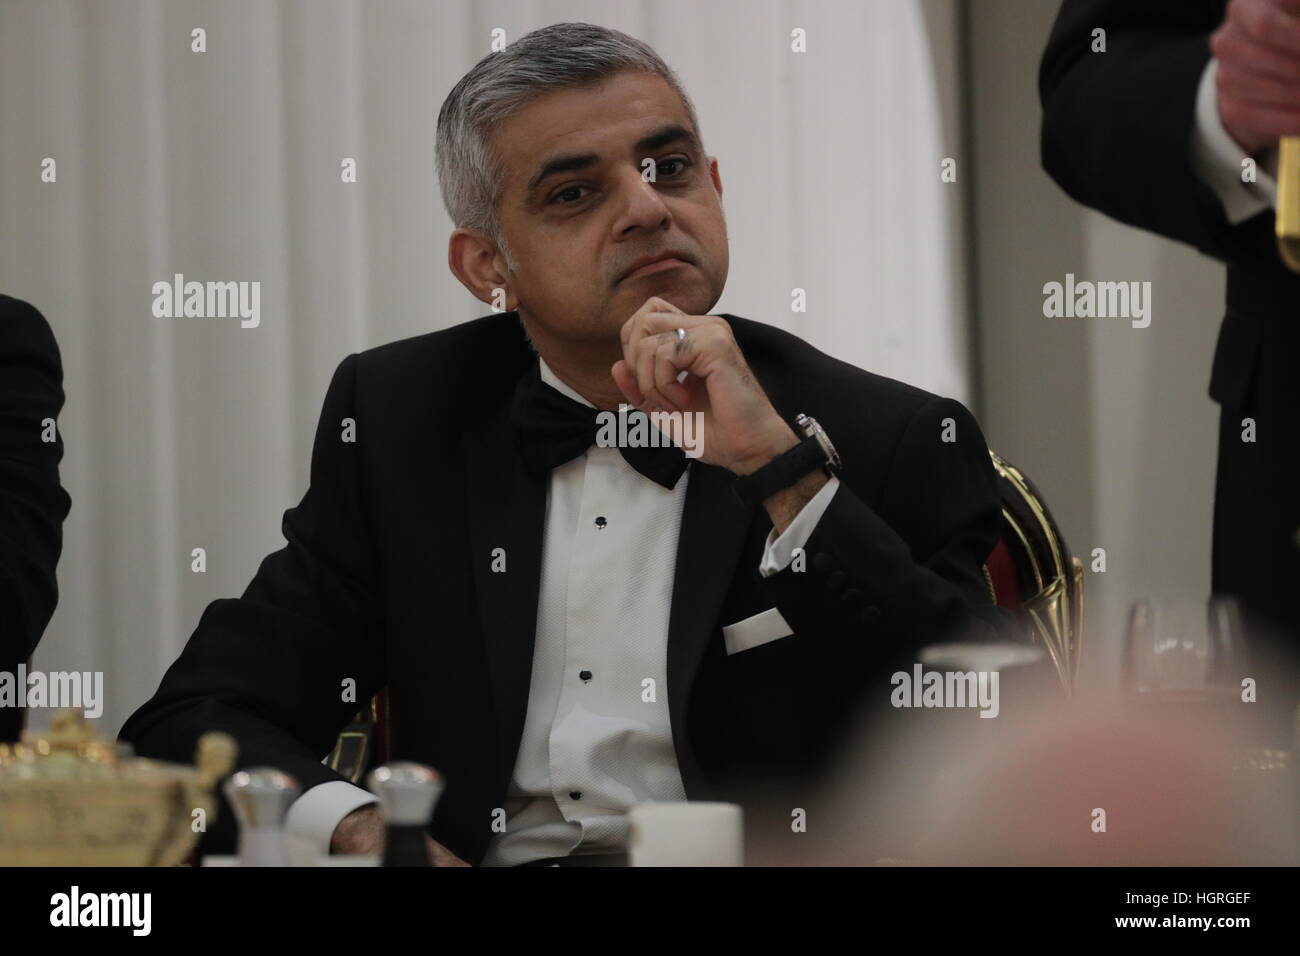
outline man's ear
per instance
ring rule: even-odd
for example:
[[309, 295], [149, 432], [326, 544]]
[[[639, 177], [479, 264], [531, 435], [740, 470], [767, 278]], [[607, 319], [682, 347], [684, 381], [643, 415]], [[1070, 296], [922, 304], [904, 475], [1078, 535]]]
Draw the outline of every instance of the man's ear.
[[480, 232], [457, 227], [450, 236], [448, 252], [448, 266], [455, 276], [475, 298], [503, 311], [511, 311], [517, 307], [517, 301], [511, 281], [505, 271], [504, 260], [494, 243]]
[[723, 190], [718, 161], [715, 156], [709, 156], [708, 159], [710, 175], [719, 198], [721, 198]]

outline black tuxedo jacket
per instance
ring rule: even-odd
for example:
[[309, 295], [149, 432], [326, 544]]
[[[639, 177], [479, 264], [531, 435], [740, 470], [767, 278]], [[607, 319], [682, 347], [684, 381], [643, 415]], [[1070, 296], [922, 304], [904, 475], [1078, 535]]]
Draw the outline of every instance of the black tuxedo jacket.
[[[1227, 0], [1064, 0], [1040, 65], [1039, 88], [1043, 111], [1041, 146], [1043, 167], [1070, 196], [1119, 220], [1188, 244], [1227, 264], [1227, 318], [1215, 358], [1210, 394], [1219, 402], [1240, 403], [1249, 391], [1257, 357], [1256, 339], [1270, 332], [1257, 323], [1300, 316], [1300, 276], [1286, 268], [1276, 251], [1273, 210], [1267, 209], [1236, 226], [1230, 225], [1217, 194], [1198, 177], [1190, 159], [1198, 84], [1211, 55], [1207, 38], [1223, 21]], [[1107, 53], [1091, 53], [1093, 29], [1107, 29]]]
[[[62, 526], [71, 502], [58, 477], [63, 448], [61, 433], [51, 442], [44, 441], [44, 419], [57, 419], [64, 403], [61, 360], [56, 341], [44, 317], [28, 303], [0, 294], [0, 670], [15, 674], [17, 666], [30, 658], [57, 604], [56, 566], [62, 549]], [[16, 708], [0, 707], [0, 742], [17, 740], [22, 716]]]
[[[242, 765], [273, 765], [296, 775], [304, 789], [338, 777], [320, 762], [359, 705], [342, 699], [342, 682], [355, 679], [358, 701], [389, 687], [393, 758], [437, 766], [449, 782], [432, 821], [432, 836], [473, 864], [481, 860], [491, 835], [492, 811], [504, 803], [522, 732], [530, 681], [547, 484], [525, 472], [505, 418], [515, 385], [536, 360], [512, 312], [353, 354], [340, 363], [329, 388], [314, 445], [310, 490], [283, 518], [287, 547], [267, 557], [241, 599], [213, 601], [154, 697], [135, 713], [121, 732], [143, 754], [187, 762], [202, 731], [222, 728], [239, 739]], [[821, 420], [844, 459], [843, 485], [809, 540], [807, 569], [761, 578], [757, 567], [771, 524], [762, 506], [746, 509], [733, 494], [731, 472], [692, 461], [675, 572], [667, 663], [669, 709], [676, 753], [688, 797], [734, 799], [759, 781], [813, 770], [859, 700], [888, 700], [888, 671], [931, 640], [989, 637], [1006, 621], [991, 603], [980, 566], [1000, 534], [1000, 507], [986, 446], [977, 423], [960, 404], [850, 366], [775, 328], [727, 315], [739, 344], [774, 405], [789, 420], [802, 410]], [[776, 606], [795, 634], [727, 656], [720, 628]], [[204, 839], [209, 852], [229, 846], [229, 813]], [[490, 571], [495, 548], [506, 549], [507, 573]], [[340, 440], [346, 419], [355, 421], [356, 442]], [[946, 418], [957, 440], [942, 441]]]
[[[1237, 594], [1260, 624], [1279, 625], [1300, 639], [1300, 605], [1292, 597], [1300, 569], [1300, 445], [1300, 379], [1295, 372], [1300, 346], [1300, 276], [1288, 270], [1277, 255], [1271, 208], [1232, 227], [1218, 198], [1196, 173], [1190, 160], [1198, 83], [1211, 55], [1207, 38], [1224, 20], [1226, 0], [1065, 0], [1040, 65], [1039, 86], [1043, 107], [1042, 166], [1072, 197], [1119, 220], [1192, 245], [1227, 265], [1226, 308], [1210, 373], [1209, 394], [1222, 406], [1214, 524], [1213, 584], [1215, 592]], [[1107, 29], [1107, 53], [1090, 53], [1092, 29]], [[1258, 442], [1242, 442], [1242, 419], [1256, 420]]]

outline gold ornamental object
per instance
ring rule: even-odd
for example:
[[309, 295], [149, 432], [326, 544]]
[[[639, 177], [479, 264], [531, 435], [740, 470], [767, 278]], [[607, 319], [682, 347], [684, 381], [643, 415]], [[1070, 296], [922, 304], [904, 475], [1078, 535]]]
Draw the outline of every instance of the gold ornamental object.
[[1276, 224], [1276, 234], [1279, 254], [1284, 263], [1293, 271], [1300, 272], [1300, 136], [1281, 137], [1278, 170], [1278, 186]]
[[180, 864], [194, 847], [203, 829], [214, 821], [217, 805], [213, 787], [234, 766], [236, 742], [225, 733], [207, 733], [198, 741], [196, 768], [135, 757], [128, 745], [97, 737], [79, 710], [56, 713], [47, 733], [24, 732], [22, 744], [0, 745], [0, 866], [171, 866]]
[[[1030, 626], [1034, 644], [1041, 644], [1054, 664], [1061, 686], [1067, 695], [1072, 694], [1078, 670], [1084, 622], [1084, 573], [1081, 561], [1070, 554], [1060, 531], [1035, 486], [1019, 469], [991, 449], [989, 453], [996, 474], [1007, 482], [1014, 495], [1004, 498], [1003, 523], [1016, 537], [1031, 566], [1033, 594], [1021, 602]], [[991, 597], [996, 598], [988, 568], [983, 569]]]

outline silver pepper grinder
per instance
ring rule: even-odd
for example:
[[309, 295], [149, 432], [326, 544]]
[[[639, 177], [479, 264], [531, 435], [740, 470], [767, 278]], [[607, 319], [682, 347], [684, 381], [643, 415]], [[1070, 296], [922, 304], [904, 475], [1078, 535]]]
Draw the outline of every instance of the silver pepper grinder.
[[301, 791], [295, 778], [274, 768], [258, 767], [236, 772], [225, 783], [223, 791], [232, 807], [239, 825], [239, 862], [244, 867], [276, 867], [289, 865], [284, 836], [284, 821], [289, 808]]
[[442, 777], [433, 768], [413, 762], [397, 761], [377, 768], [367, 777], [369, 789], [378, 797], [386, 826], [385, 847], [381, 865], [387, 867], [432, 866], [425, 838], [435, 805], [444, 788]]

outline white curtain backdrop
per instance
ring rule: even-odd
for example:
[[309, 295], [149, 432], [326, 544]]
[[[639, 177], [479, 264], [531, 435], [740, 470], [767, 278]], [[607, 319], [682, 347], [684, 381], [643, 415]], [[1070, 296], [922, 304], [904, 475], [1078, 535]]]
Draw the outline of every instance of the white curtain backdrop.
[[[34, 661], [38, 670], [103, 670], [107, 694], [101, 732], [109, 735], [150, 695], [212, 599], [240, 595], [263, 556], [281, 546], [280, 517], [304, 493], [313, 428], [330, 374], [347, 353], [486, 314], [445, 268], [447, 221], [433, 168], [434, 123], [443, 97], [503, 28], [509, 41], [545, 23], [581, 19], [618, 28], [650, 42], [677, 71], [698, 107], [706, 149], [719, 158], [732, 248], [730, 281], [717, 309], [780, 325], [849, 362], [970, 402], [961, 185], [940, 183], [940, 160], [955, 157], [962, 182], [955, 0], [522, 2], [89, 0], [0, 0], [0, 291], [32, 302], [49, 320], [62, 347], [68, 401], [60, 422], [66, 446], [62, 475], [73, 501], [60, 568], [61, 601]], [[237, 320], [154, 318], [151, 285], [176, 273], [194, 280], [261, 281], [261, 326], [243, 329]], [[359, 182], [340, 182], [342, 158], [356, 158]], [[206, 29], [207, 53], [191, 53], [191, 29]], [[791, 290], [806, 289], [808, 312], [791, 313]], [[57, 161], [57, 183], [40, 182], [44, 158]], [[790, 52], [794, 29], [806, 30], [808, 52]], [[192, 549], [206, 550], [206, 573], [191, 571]]]

